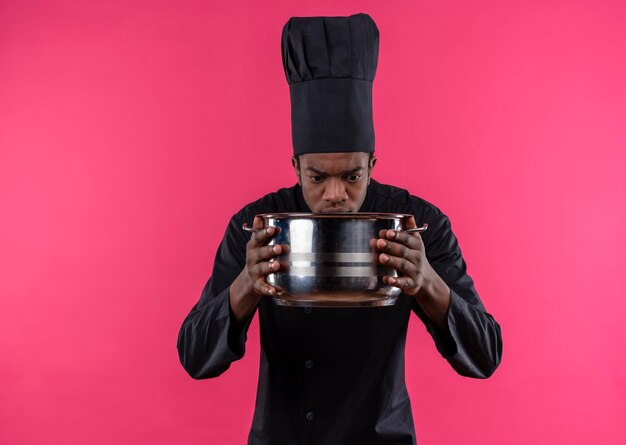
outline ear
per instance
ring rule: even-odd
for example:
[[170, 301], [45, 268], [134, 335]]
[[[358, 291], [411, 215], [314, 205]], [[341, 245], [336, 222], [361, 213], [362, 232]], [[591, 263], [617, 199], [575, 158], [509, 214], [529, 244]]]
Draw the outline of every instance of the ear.
[[371, 180], [372, 174], [372, 172], [377, 161], [377, 157], [373, 155], [372, 155], [369, 161], [368, 170], [368, 185], [369, 185]]
[[301, 184], [300, 168], [299, 161], [295, 156], [293, 157], [292, 158], [292, 165], [294, 169], [294, 171], [298, 179], [298, 184], [302, 185]]

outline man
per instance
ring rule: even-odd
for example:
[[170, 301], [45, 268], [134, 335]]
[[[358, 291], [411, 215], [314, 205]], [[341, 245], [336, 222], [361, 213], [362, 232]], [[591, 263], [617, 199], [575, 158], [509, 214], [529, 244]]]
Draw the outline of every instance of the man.
[[[484, 308], [476, 292], [447, 217], [433, 205], [398, 188], [380, 184], [371, 178], [375, 163], [371, 93], [378, 57], [378, 30], [370, 17], [361, 13], [350, 17], [291, 18], [285, 26], [282, 35], [283, 63], [290, 87], [294, 152], [293, 165], [299, 184], [267, 195], [244, 208], [232, 218], [217, 253], [212, 277], [180, 329], [178, 347], [181, 363], [194, 379], [217, 377], [244, 354], [247, 328], [258, 310], [261, 335], [261, 361], [256, 407], [248, 444], [415, 444], [415, 436], [410, 404], [404, 378], [404, 349], [410, 313], [415, 313], [426, 326], [441, 354], [459, 374], [480, 378], [489, 377], [500, 364], [502, 345], [499, 326]], [[243, 222], [262, 230], [262, 220], [254, 215], [275, 212], [384, 212], [413, 214], [409, 227], [429, 223], [429, 230], [421, 235], [384, 231], [370, 243], [380, 262], [398, 270], [398, 278], [385, 277], [386, 282], [403, 290], [394, 306], [373, 308], [297, 308], [276, 306], [270, 297], [277, 292], [264, 278], [281, 267], [275, 259], [287, 246], [267, 246], [276, 229], [270, 227], [251, 235], [241, 230]]]

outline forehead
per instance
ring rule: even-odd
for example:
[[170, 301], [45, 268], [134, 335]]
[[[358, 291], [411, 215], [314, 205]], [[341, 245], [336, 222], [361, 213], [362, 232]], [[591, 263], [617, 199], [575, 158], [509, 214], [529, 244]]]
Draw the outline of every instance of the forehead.
[[369, 153], [361, 152], [347, 152], [343, 153], [309, 153], [300, 155], [301, 168], [307, 169], [307, 168], [330, 173], [335, 172], [350, 171], [359, 167], [366, 168], [369, 157]]

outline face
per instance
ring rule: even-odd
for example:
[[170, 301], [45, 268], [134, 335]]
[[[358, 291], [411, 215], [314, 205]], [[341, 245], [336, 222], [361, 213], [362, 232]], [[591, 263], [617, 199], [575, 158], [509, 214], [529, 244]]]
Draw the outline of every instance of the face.
[[297, 158], [293, 157], [292, 162], [307, 204], [313, 213], [344, 212], [357, 212], [361, 207], [366, 196], [367, 188], [376, 159], [373, 155], [370, 160], [369, 153], [357, 152], [349, 152], [345, 153], [309, 153], [301, 155]]

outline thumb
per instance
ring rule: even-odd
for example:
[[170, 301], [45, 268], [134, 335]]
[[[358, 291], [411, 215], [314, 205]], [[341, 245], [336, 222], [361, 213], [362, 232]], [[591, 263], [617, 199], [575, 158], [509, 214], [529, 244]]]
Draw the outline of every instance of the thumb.
[[253, 224], [253, 228], [256, 229], [263, 229], [264, 227], [264, 222], [263, 218], [257, 215], [254, 218]]
[[411, 215], [406, 218], [406, 225], [405, 229], [410, 229], [417, 228], [416, 222], [414, 216]]

